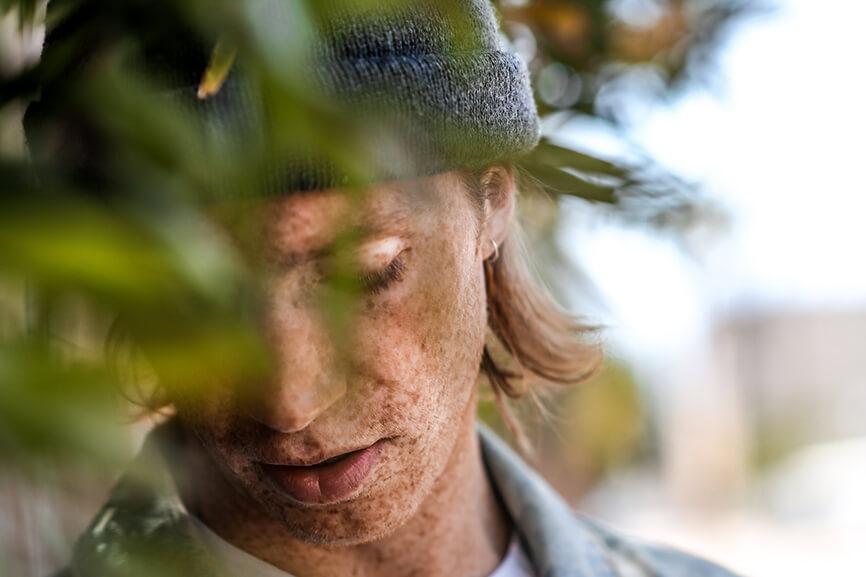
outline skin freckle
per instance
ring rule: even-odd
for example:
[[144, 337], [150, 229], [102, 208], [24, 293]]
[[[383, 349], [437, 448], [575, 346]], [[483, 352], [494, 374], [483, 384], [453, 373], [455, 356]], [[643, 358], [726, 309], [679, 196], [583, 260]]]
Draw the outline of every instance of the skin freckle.
[[[429, 195], [420, 211], [406, 212], [404, 193], [397, 186], [385, 185], [370, 192], [369, 201], [377, 213], [402, 213], [398, 230], [380, 232], [384, 241], [359, 250], [359, 257], [380, 266], [405, 248], [405, 230], [412, 230], [412, 243], [403, 278], [375, 294], [363, 295], [352, 316], [348, 347], [336, 348], [302, 276], [286, 274], [263, 311], [276, 364], [273, 380], [249, 392], [253, 400], [242, 406], [229, 391], [216, 391], [190, 413], [178, 411], [193, 437], [201, 440], [214, 471], [203, 479], [221, 479], [235, 491], [225, 506], [236, 512], [206, 511], [208, 522], [235, 543], [292, 573], [301, 574], [308, 563], [313, 567], [325, 548], [358, 547], [357, 552], [377, 551], [375, 558], [396, 560], [407, 545], [398, 546], [402, 535], [427, 536], [425, 524], [442, 522], [446, 499], [465, 499], [460, 484], [485, 478], [479, 464], [470, 465], [477, 478], [452, 472], [473, 462], [473, 453], [462, 445], [475, 442], [473, 402], [487, 322], [484, 282], [475, 229], [475, 215], [457, 177], [449, 173], [427, 178]], [[315, 462], [383, 440], [379, 460], [354, 494], [329, 506], [301, 506], [281, 493], [258, 464], [289, 460]], [[297, 254], [333, 240], [346, 213], [338, 192], [272, 198], [265, 233], [282, 254]], [[221, 484], [209, 490], [219, 495]], [[397, 549], [382, 548], [392, 542]]]

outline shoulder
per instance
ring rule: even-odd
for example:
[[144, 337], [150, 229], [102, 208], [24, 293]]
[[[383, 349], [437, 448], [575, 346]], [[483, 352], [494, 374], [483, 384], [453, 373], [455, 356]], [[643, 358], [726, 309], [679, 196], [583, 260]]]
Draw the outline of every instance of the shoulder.
[[483, 454], [490, 478], [502, 501], [523, 538], [537, 574], [541, 577], [665, 577], [737, 577], [733, 573], [700, 558], [668, 548], [646, 544], [624, 536], [585, 516], [577, 515], [543, 478], [514, 453], [504, 442], [483, 426], [479, 426]]
[[738, 577], [736, 574], [714, 563], [673, 548], [643, 542], [637, 539], [627, 537], [598, 522], [576, 514], [577, 521], [597, 537], [602, 544], [608, 556], [620, 575], [632, 577]]
[[173, 453], [171, 430], [163, 424], [150, 434], [140, 452], [113, 488], [106, 502], [76, 541], [70, 566], [51, 577], [94, 577], [99, 576], [128, 577], [157, 576], [210, 577], [221, 574], [193, 525], [187, 512], [180, 499], [168, 460]]

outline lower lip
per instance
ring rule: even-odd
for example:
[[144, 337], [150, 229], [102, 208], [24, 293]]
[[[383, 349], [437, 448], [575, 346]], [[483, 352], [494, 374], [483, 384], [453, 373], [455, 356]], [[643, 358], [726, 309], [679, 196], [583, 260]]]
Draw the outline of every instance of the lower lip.
[[379, 456], [381, 440], [366, 448], [353, 452], [336, 462], [328, 464], [305, 467], [273, 465], [264, 465], [264, 470], [283, 492], [295, 501], [308, 505], [333, 503], [349, 497], [358, 489], [374, 468]]

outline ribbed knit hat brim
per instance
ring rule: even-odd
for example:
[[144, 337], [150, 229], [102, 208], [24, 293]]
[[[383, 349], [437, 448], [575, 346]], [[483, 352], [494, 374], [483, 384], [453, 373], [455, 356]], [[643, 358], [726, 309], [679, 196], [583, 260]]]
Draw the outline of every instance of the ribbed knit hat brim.
[[[353, 174], [325, 153], [299, 152], [285, 159], [285, 164], [270, 168], [264, 194], [337, 187], [362, 181], [386, 181], [434, 174], [461, 168], [476, 168], [517, 157], [530, 151], [539, 139], [539, 124], [524, 65], [516, 56], [502, 51], [477, 54], [349, 61], [318, 70], [326, 93], [345, 115], [350, 114], [365, 130], [354, 148], [363, 167], [362, 172]], [[191, 109], [210, 130], [221, 131], [232, 125], [256, 126], [261, 120], [256, 97], [246, 81], [234, 77], [213, 97], [203, 102], [196, 99], [196, 86], [191, 86], [174, 92], [176, 100], [188, 103]]]
[[[450, 0], [441, 2], [396, 3], [397, 9], [368, 10], [359, 18], [342, 2], [340, 11], [327, 15], [309, 52], [314, 55], [309, 72], [309, 96], [318, 98], [335, 112], [335, 124], [347, 120], [346, 137], [363, 140], [356, 146], [361, 172], [345, 165], [311, 142], [309, 149], [294, 150], [268, 167], [254, 193], [271, 195], [294, 191], [330, 188], [367, 181], [402, 179], [466, 168], [475, 168], [517, 157], [531, 150], [539, 140], [539, 122], [525, 63], [502, 47], [492, 7], [487, 0]], [[196, 95], [202, 70], [187, 66], [171, 70], [173, 56], [145, 50], [164, 72], [167, 64], [176, 85], [169, 92], [171, 99], [186, 106], [208, 134], [216, 138], [273, 129], [257, 86], [236, 69], [216, 94], [202, 101]], [[41, 114], [38, 102], [27, 112], [31, 120]], [[200, 62], [199, 58], [187, 58], [185, 47], [183, 62]], [[246, 196], [250, 191], [238, 190], [233, 193]], [[293, 130], [290, 125], [276, 130]]]

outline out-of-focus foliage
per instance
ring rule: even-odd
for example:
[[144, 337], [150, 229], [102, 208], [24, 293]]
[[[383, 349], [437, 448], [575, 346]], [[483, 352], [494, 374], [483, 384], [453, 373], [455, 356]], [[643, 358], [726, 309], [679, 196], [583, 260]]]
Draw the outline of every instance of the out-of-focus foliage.
[[[75, 161], [75, 144], [50, 131], [42, 136], [56, 145], [54, 156], [35, 159], [35, 167], [15, 146], [0, 151], [0, 469], [30, 470], [53, 458], [112, 466], [125, 449], [106, 424], [118, 421], [114, 391], [121, 379], [110, 360], [128, 361], [122, 373], [158, 373], [160, 384], [181, 394], [202, 392], [212, 380], [255, 379], [268, 365], [256, 331], [241, 310], [255, 300], [246, 261], [221, 228], [216, 191], [248, 186], [273, 157], [299, 149], [320, 150], [356, 172], [364, 169], [364, 157], [357, 154], [366, 127], [308, 91], [301, 58], [317, 3], [286, 0], [290, 27], [276, 26], [254, 1], [194, 0], [149, 3], [215, 45], [204, 91], [217, 90], [229, 68], [241, 63], [254, 79], [266, 108], [268, 132], [243, 141], [208, 139], [172, 100], [152, 98], [152, 80], [126, 66], [138, 47], [116, 30], [112, 19], [136, 0], [87, 0], [97, 9], [70, 48], [42, 66], [25, 61], [0, 79], [0, 130], [20, 123], [24, 104], [38, 97], [39, 87], [67, 77], [77, 52], [98, 49], [100, 55], [64, 86], [63, 109], [89, 135], [92, 129], [113, 161], [97, 175], [98, 185], [82, 181], [66, 163]], [[745, 0], [532, 0], [499, 2], [505, 33], [529, 63], [540, 111], [548, 121], [584, 114], [615, 121], [624, 99], [648, 97], [631, 82], [649, 75], [660, 82], [654, 98], [692, 78], [712, 75], [711, 52], [731, 22], [748, 9]], [[521, 167], [555, 195], [569, 195], [619, 206], [646, 221], [682, 210], [683, 202], [655, 203], [683, 190], [677, 181], [648, 176], [645, 166], [623, 166], [558, 145], [547, 136]], [[349, 273], [336, 275], [322, 299], [336, 330], [346, 321], [354, 290]], [[626, 426], [627, 438], [601, 439], [592, 430], [579, 432], [603, 467], [624, 455], [633, 440]], [[36, 0], [0, 0], [0, 15], [17, 18], [22, 29], [39, 29], [45, 6]], [[590, 414], [578, 426], [593, 427], [591, 404], [633, 422], [612, 404], [589, 393], [573, 410]], [[108, 339], [124, 346], [103, 350]], [[639, 214], [640, 206], [666, 207]], [[67, 9], [74, 9], [82, 0], [66, 0]]]
[[[526, 456], [534, 462], [568, 499], [577, 501], [606, 475], [642, 454], [649, 425], [647, 412], [637, 384], [630, 370], [615, 358], [607, 358], [597, 376], [582, 386], [563, 389], [549, 389], [540, 391], [540, 405], [520, 407], [521, 420], [528, 443]], [[478, 409], [478, 417], [504, 437], [511, 435], [493, 399], [483, 396]]]
[[634, 379], [629, 370], [622, 364], [609, 359], [600, 374], [590, 383], [574, 390], [564, 404], [563, 413], [569, 417], [563, 424], [566, 448], [562, 453], [563, 459], [575, 473], [593, 471], [599, 474], [608, 472], [629, 459], [638, 451], [645, 428], [643, 404]]
[[637, 75], [651, 74], [658, 80], [663, 90], [697, 78], [711, 80], [714, 72], [712, 55], [737, 19], [757, 9], [758, 3], [748, 0], [551, 0], [518, 1], [498, 0], [506, 30], [518, 51], [529, 61], [542, 114], [563, 110], [597, 115], [615, 120], [619, 111], [609, 100], [613, 92], [629, 89], [625, 85]]
[[[63, 106], [84, 125], [104, 132], [113, 160], [98, 188], [84, 188], [53, 158], [35, 174], [25, 158], [6, 153], [0, 161], [3, 191], [0, 201], [0, 275], [14, 287], [4, 302], [4, 319], [22, 318], [18, 326], [4, 326], [3, 356], [16, 360], [3, 365], [0, 397], [21, 398], [16, 392], [28, 382], [32, 396], [46, 380], [45, 406], [69, 407], [65, 419], [46, 419], [46, 429], [35, 435], [17, 402], [0, 403], [3, 458], [36, 456], [60, 439], [81, 406], [100, 407], [103, 403], [83, 403], [76, 383], [112, 382], [96, 361], [79, 371], [76, 354], [49, 361], [58, 343], [75, 350], [82, 329], [69, 319], [68, 306], [73, 298], [98, 318], [118, 318], [165, 382], [181, 387], [203, 386], [209, 375], [249, 369], [249, 352], [257, 349], [253, 330], [239, 321], [235, 310], [246, 291], [242, 264], [201, 204], [222, 186], [242, 186], [270, 155], [301, 146], [316, 147], [344, 160], [353, 156], [345, 146], [360, 129], [346, 116], [311, 98], [301, 80], [299, 53], [315, 9], [300, 2], [292, 3], [294, 29], [276, 29], [254, 3], [202, 0], [157, 5], [216, 45], [204, 90], [216, 90], [237, 57], [254, 73], [271, 116], [273, 133], [240, 148], [206, 141], [177, 105], [148, 96], [150, 81], [123, 65], [136, 47], [112, 35], [111, 23], [127, 2], [92, 2], [98, 9], [79, 40], [62, 57], [41, 66], [28, 65], [2, 81], [0, 106], [18, 106], [37, 95], [37, 87], [65, 74], [64, 59], [97, 43], [103, 52], [68, 85]], [[696, 0], [628, 2], [541, 0], [499, 3], [505, 30], [515, 48], [528, 59], [542, 114], [587, 114], [616, 119], [608, 95], [636, 70], [651, 70], [670, 87], [704, 72], [713, 46], [731, 21], [747, 9], [743, 2]], [[573, 195], [593, 201], [617, 202], [624, 190], [654, 190], [636, 171], [544, 140], [522, 167], [554, 193]], [[0, 9], [16, 11], [23, 25], [38, 26], [39, 3], [5, 0]], [[106, 323], [88, 328], [91, 347], [107, 334]], [[66, 386], [56, 384], [65, 368], [71, 372]], [[71, 435], [66, 441], [89, 451]], [[80, 2], [65, 2], [70, 10]]]
[[11, 11], [17, 12], [19, 24], [20, 26], [33, 25], [38, 5], [41, 3], [37, 0], [0, 0], [0, 14], [5, 14]]
[[628, 222], [679, 232], [717, 217], [714, 207], [701, 198], [697, 186], [664, 169], [635, 149], [634, 160], [620, 160], [618, 164], [595, 163], [576, 151], [546, 148], [557, 141], [558, 127], [566, 127], [572, 119], [589, 118], [604, 122], [615, 132], [631, 111], [659, 101], [690, 84], [713, 84], [719, 81], [714, 56], [736, 22], [766, 8], [765, 2], [751, 0], [498, 0], [505, 30], [514, 49], [528, 61], [539, 110], [549, 129], [548, 137], [524, 166], [556, 195], [574, 195], [592, 201], [609, 203], [608, 213]]

